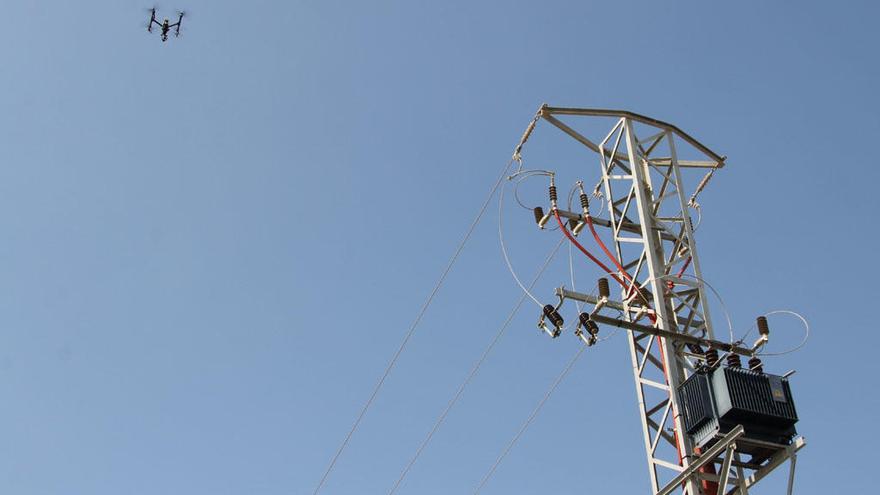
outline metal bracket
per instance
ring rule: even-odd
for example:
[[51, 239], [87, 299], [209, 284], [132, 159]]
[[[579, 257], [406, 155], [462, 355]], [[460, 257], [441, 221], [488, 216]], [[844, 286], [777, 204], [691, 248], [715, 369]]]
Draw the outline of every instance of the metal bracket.
[[767, 464], [755, 472], [745, 480], [745, 486], [748, 488], [754, 485], [787, 460], [791, 459], [791, 464], [788, 487], [788, 495], [792, 493], [796, 463], [796, 453], [806, 445], [806, 440], [802, 437], [798, 437], [789, 446], [772, 456]]
[[736, 439], [744, 434], [744, 429], [742, 425], [738, 425], [728, 433], [692, 463], [687, 466], [684, 470], [665, 486], [658, 491], [656, 495], [667, 495], [681, 486], [684, 482], [701, 468], [712, 461], [719, 456], [722, 452], [727, 451], [725, 458], [724, 463], [727, 468], [722, 471], [722, 478], [719, 486], [725, 486], [727, 481], [727, 475], [733, 455]]

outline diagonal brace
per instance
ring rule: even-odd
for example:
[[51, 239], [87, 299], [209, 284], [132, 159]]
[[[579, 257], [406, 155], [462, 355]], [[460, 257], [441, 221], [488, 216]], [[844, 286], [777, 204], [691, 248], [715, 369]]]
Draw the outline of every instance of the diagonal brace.
[[744, 434], [744, 429], [742, 425], [738, 425], [733, 429], [692, 463], [690, 464], [678, 475], [663, 488], [656, 493], [656, 495], [667, 495], [678, 488], [687, 479], [701, 468], [713, 460], [735, 442], [735, 440]]

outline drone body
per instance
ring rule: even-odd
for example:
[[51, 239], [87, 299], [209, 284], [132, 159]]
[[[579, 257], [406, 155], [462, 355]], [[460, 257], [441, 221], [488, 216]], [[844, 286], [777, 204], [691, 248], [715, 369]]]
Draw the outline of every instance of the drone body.
[[152, 33], [152, 28], [154, 24], [160, 27], [161, 31], [161, 38], [164, 43], [168, 40], [168, 35], [172, 28], [175, 28], [174, 33], [176, 37], [180, 35], [180, 26], [185, 13], [181, 11], [178, 13], [179, 17], [177, 22], [171, 24], [168, 18], [166, 18], [160, 23], [156, 18], [156, 7], [150, 9], [151, 17], [147, 27], [148, 32]]

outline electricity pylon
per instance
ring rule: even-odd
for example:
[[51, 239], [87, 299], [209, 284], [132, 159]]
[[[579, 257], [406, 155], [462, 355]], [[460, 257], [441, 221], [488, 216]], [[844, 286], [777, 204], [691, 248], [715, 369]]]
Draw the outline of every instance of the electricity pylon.
[[[595, 191], [606, 201], [608, 219], [590, 218], [585, 198], [582, 212], [560, 210], [551, 194], [551, 214], [567, 219], [573, 233], [582, 232], [585, 223], [610, 228], [618, 279], [624, 280], [620, 301], [611, 301], [607, 294], [596, 297], [558, 288], [559, 306], [568, 299], [595, 305], [588, 319], [595, 330], [597, 324], [619, 326], [627, 331], [652, 493], [663, 495], [679, 490], [688, 495], [748, 494], [750, 488], [786, 461], [790, 459], [789, 494], [793, 485], [796, 454], [805, 444], [803, 437], [796, 437], [789, 445], [749, 438], [741, 424], [698, 449], [687, 431], [678, 389], [697, 370], [717, 365], [719, 350], [738, 363], [740, 355], [756, 361], [756, 351], [767, 341], [766, 331], [753, 346], [733, 341], [732, 330], [729, 340], [716, 340], [702, 271], [695, 243], [690, 209], [698, 209], [697, 197], [716, 171], [724, 166], [726, 160], [674, 125], [626, 111], [550, 107], [544, 104], [537, 115], [597, 154], [602, 178]], [[603, 118], [613, 125], [602, 141], [593, 141], [561, 119]], [[623, 318], [613, 318], [601, 314], [602, 307], [622, 310]], [[686, 148], [696, 159], [680, 159], [678, 145]], [[534, 127], [533, 121], [517, 148], [515, 159]], [[578, 335], [590, 344], [584, 332], [579, 328]], [[742, 452], [749, 452], [752, 458], [745, 460]]]

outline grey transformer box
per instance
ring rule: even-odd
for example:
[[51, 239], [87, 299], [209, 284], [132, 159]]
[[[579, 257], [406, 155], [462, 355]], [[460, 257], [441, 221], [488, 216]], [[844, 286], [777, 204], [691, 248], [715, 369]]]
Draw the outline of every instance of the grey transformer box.
[[738, 450], [752, 455], [752, 462], [760, 462], [780, 447], [790, 444], [796, 433], [794, 426], [798, 419], [787, 378], [736, 367], [719, 367], [713, 369], [703, 370], [693, 374], [680, 386], [678, 392], [686, 431], [696, 446], [702, 449], [709, 447], [719, 438], [738, 425], [743, 425], [745, 431], [742, 440], [738, 442]]

